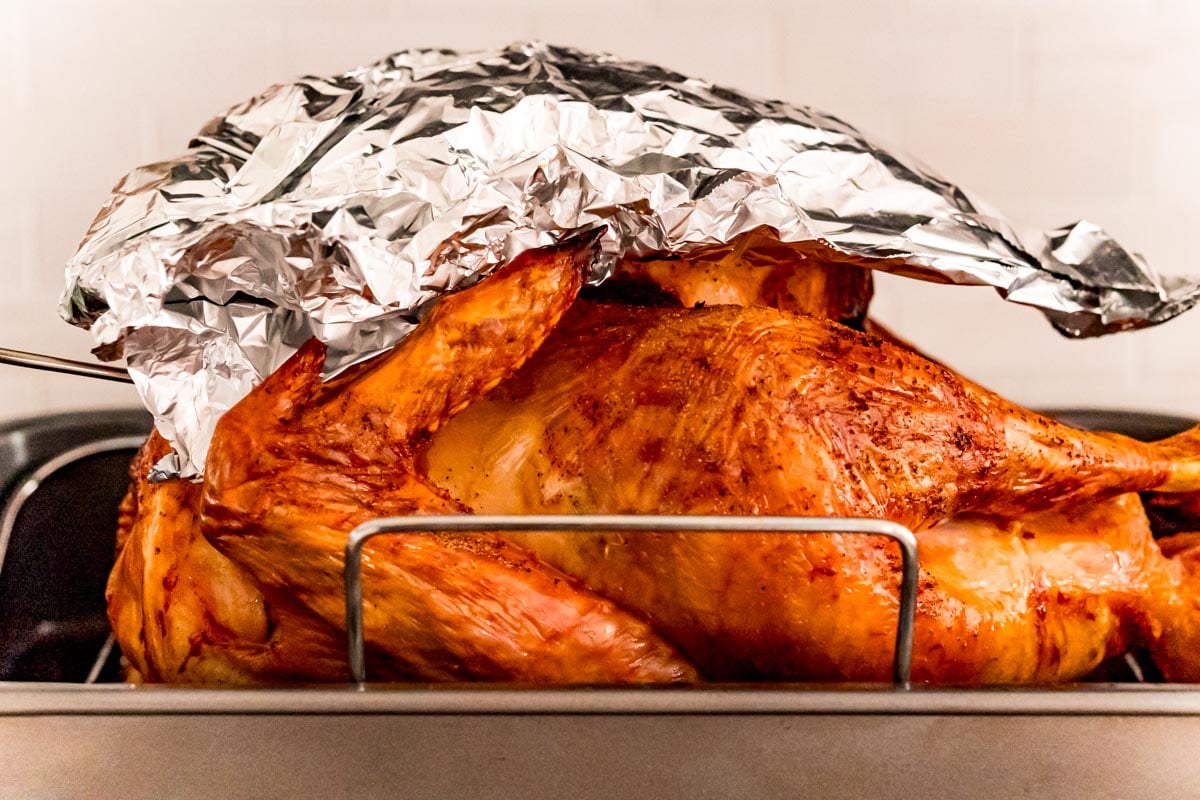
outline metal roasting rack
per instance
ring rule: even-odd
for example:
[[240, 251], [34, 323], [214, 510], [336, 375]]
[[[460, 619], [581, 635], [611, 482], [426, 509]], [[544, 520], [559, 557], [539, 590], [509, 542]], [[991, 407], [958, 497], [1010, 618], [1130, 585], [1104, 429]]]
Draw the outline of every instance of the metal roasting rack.
[[364, 523], [350, 533], [345, 547], [344, 580], [348, 657], [351, 680], [361, 688], [365, 688], [364, 635], [362, 577], [362, 551], [368, 540], [379, 536], [409, 533], [437, 532], [482, 533], [493, 531], [591, 533], [598, 532], [643, 533], [656, 532], [796, 535], [811, 534], [850, 534], [887, 537], [899, 544], [902, 560], [897, 629], [892, 664], [893, 683], [896, 688], [909, 689], [919, 569], [917, 539], [909, 529], [896, 523], [884, 520], [831, 517], [617, 515], [551, 515], [461, 516], [421, 516], [382, 518]]

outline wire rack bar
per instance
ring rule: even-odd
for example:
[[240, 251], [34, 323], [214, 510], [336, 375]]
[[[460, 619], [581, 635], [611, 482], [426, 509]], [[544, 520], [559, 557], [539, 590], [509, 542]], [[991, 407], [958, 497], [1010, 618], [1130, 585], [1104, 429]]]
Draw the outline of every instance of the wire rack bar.
[[899, 595], [898, 622], [892, 669], [895, 687], [909, 688], [918, 581], [918, 553], [916, 536], [904, 526], [889, 521], [850, 518], [736, 516], [590, 515], [546, 515], [482, 516], [462, 515], [457, 516], [419, 516], [382, 518], [364, 523], [350, 533], [345, 547], [344, 580], [348, 657], [351, 679], [362, 688], [366, 683], [364, 643], [362, 576], [362, 552], [365, 544], [374, 537], [393, 534], [433, 532], [475, 533], [513, 531], [578, 533], [587, 532], [716, 532], [733, 534], [768, 533], [783, 535], [804, 534], [857, 534], [886, 537], [898, 543], [902, 558], [902, 574]]

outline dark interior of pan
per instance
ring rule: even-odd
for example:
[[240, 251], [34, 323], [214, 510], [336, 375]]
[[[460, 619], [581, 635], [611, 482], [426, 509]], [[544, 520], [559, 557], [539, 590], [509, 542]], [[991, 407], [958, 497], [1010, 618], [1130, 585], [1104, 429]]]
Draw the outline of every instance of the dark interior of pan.
[[113, 560], [118, 505], [127, 487], [129, 462], [152, 425], [148, 415], [138, 409], [41, 416], [0, 425], [0, 679], [75, 682], [116, 678], [115, 659], [100, 658], [109, 633], [103, 589]]
[[[0, 424], [0, 681], [96, 682], [119, 680], [119, 653], [112, 647], [105, 610], [104, 587], [113, 562], [118, 507], [127, 487], [129, 462], [152, 425], [149, 416], [141, 410], [117, 410], [43, 416]], [[1194, 423], [1185, 417], [1146, 413], [1057, 408], [1048, 412], [1077, 427], [1118, 432], [1151, 442], [1182, 431]], [[1093, 678], [1100, 680], [1133, 680], [1156, 677], [1136, 656], [1106, 662]], [[1156, 532], [1171, 532], [1171, 519], [1158, 519]]]

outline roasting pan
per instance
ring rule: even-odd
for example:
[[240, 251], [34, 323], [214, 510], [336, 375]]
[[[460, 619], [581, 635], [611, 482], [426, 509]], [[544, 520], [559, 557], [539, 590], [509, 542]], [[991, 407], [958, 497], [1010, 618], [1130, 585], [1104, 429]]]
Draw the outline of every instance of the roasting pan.
[[[356, 686], [234, 691], [121, 685], [103, 616], [103, 584], [111, 559], [116, 506], [125, 484], [124, 471], [150, 421], [140, 410], [49, 416], [0, 425], [0, 797], [408, 797], [705, 797], [1156, 798], [1200, 797], [1200, 689], [1144, 681], [1136, 662], [1107, 665], [1106, 682], [1047, 689], [906, 689], [883, 685], [773, 685], [624, 689], [537, 689], [514, 686]], [[1158, 439], [1188, 427], [1183, 417], [1064, 409], [1055, 413], [1073, 423]]]

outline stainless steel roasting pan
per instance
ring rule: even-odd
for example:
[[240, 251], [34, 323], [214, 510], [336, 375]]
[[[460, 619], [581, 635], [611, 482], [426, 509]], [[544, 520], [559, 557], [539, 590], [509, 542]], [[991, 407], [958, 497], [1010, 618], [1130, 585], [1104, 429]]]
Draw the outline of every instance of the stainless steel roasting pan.
[[[797, 685], [622, 689], [536, 689], [507, 686], [356, 686], [267, 690], [217, 690], [127, 686], [116, 681], [116, 654], [107, 647], [96, 586], [108, 569], [121, 472], [149, 423], [139, 412], [103, 413], [31, 419], [0, 427], [0, 770], [0, 797], [190, 798], [195, 797], [617, 798], [670, 797], [1187, 798], [1200, 797], [1200, 691], [1189, 686], [1133, 682], [1138, 666], [1110, 665], [1105, 682], [1050, 689], [983, 690]], [[1182, 418], [1105, 412], [1061, 412], [1074, 423], [1157, 438], [1185, 427]]]

